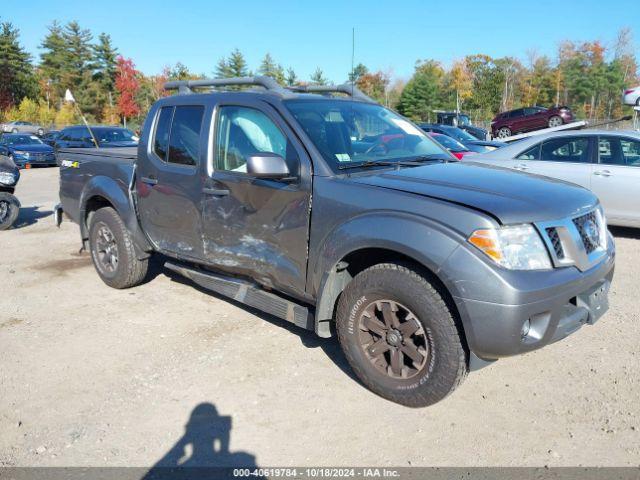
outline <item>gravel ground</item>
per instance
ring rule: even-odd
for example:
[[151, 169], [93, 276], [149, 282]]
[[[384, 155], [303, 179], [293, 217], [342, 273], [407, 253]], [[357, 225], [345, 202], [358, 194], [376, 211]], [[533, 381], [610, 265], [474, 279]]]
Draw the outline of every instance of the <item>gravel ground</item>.
[[215, 297], [158, 268], [154, 279], [140, 287], [125, 291], [111, 290], [98, 279], [87, 254], [80, 254], [77, 227], [68, 222], [55, 229], [50, 211], [57, 200], [58, 169], [24, 170], [17, 194], [23, 205], [19, 227], [0, 235], [0, 466], [113, 466], [173, 464], [184, 454], [189, 464], [252, 463], [261, 466], [349, 465], [530, 466], [637, 466], [640, 462], [640, 376], [638, 346], [640, 315], [637, 300], [640, 271], [640, 234], [631, 230], [615, 230], [618, 256], [610, 310], [595, 326], [588, 326], [564, 341], [525, 356], [505, 359], [471, 375], [453, 396], [430, 408], [414, 410], [393, 404], [370, 393], [353, 378], [335, 341], [324, 341], [270, 317]]

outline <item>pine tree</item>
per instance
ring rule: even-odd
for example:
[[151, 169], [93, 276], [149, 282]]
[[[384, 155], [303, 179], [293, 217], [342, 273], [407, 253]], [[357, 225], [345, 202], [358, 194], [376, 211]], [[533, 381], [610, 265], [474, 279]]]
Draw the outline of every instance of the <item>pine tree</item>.
[[232, 76], [227, 61], [225, 57], [222, 57], [218, 62], [216, 66], [215, 73], [216, 78], [228, 78]]
[[93, 46], [94, 65], [94, 79], [106, 90], [105, 94], [108, 92], [114, 92], [118, 51], [112, 44], [110, 35], [103, 33], [98, 37], [98, 43]]
[[296, 84], [298, 80], [297, 76], [293, 68], [289, 67], [287, 70], [286, 77], [286, 83], [288, 86], [292, 86]]
[[37, 83], [33, 74], [30, 55], [26, 53], [19, 43], [19, 32], [10, 22], [5, 22], [0, 25], [0, 109], [8, 109], [17, 104], [25, 97], [36, 97]]
[[312, 84], [321, 85], [328, 85], [328, 81], [325, 76], [324, 78], [324, 73], [320, 67], [319, 66], [311, 76], [310, 79]]
[[44, 50], [40, 57], [40, 63], [39, 67], [41, 74], [52, 86], [51, 93], [54, 100], [62, 98], [66, 87], [62, 85], [63, 73], [66, 69], [69, 62], [62, 26], [56, 20], [48, 28], [49, 32], [39, 47]]
[[236, 48], [231, 54], [227, 62], [228, 71], [231, 77], [244, 77], [250, 75], [247, 65], [247, 63], [242, 53]]
[[285, 83], [285, 73], [283, 67], [279, 64], [276, 63], [268, 52], [263, 59], [259, 68], [258, 71], [261, 75], [267, 76], [275, 79], [278, 83], [283, 84]]

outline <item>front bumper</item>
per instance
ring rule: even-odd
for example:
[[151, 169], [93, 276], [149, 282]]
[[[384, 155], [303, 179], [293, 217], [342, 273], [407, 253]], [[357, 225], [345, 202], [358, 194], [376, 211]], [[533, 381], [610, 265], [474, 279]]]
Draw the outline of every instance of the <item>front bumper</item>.
[[57, 164], [55, 154], [47, 154], [45, 155], [31, 155], [27, 157], [23, 155], [14, 155], [13, 159], [15, 164], [22, 169], [28, 165], [33, 166], [43, 165], [41, 166], [56, 166]]
[[[477, 269], [475, 279], [466, 279], [455, 284], [453, 297], [462, 320], [470, 350], [480, 359], [489, 360], [525, 353], [558, 341], [577, 331], [584, 325], [594, 323], [608, 310], [608, 292], [614, 274], [615, 248], [612, 238], [606, 253], [600, 262], [587, 271], [581, 272], [575, 267], [564, 267], [545, 272], [507, 272], [489, 267], [492, 271]], [[459, 249], [448, 261], [448, 267], [468, 269], [475, 260], [473, 254], [464, 249]]]

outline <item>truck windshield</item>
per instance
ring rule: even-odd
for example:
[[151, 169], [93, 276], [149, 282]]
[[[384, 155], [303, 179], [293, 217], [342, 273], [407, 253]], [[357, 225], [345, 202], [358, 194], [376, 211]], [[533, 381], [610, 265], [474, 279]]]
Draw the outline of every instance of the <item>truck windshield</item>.
[[335, 172], [347, 166], [355, 166], [360, 163], [378, 162], [382, 165], [413, 159], [426, 157], [444, 160], [452, 160], [451, 155], [408, 120], [379, 105], [341, 100], [288, 100], [286, 105], [319, 151]]

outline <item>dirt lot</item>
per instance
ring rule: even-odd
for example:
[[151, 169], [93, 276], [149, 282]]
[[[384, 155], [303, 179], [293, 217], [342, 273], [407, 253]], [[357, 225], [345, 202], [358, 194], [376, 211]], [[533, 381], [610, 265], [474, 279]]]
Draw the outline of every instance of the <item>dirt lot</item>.
[[[57, 201], [57, 169], [25, 170], [17, 193], [23, 205], [20, 228], [0, 233], [0, 466], [143, 466], [175, 463], [185, 448], [191, 464], [254, 462], [259, 466], [350, 465], [404, 466], [413, 465], [538, 465], [638, 465], [640, 461], [640, 371], [639, 366], [640, 310], [637, 302], [640, 273], [640, 233], [615, 230], [619, 256], [609, 312], [596, 326], [586, 327], [565, 341], [522, 357], [505, 359], [471, 375], [454, 395], [432, 408], [415, 410], [395, 405], [373, 395], [353, 379], [335, 341], [321, 341], [309, 333], [208, 294], [161, 270], [148, 284], [126, 291], [111, 290], [99, 280], [86, 253], [80, 256], [77, 226], [65, 222], [59, 231], [53, 224], [51, 209]], [[214, 452], [210, 447], [216, 437], [224, 449], [229, 437], [229, 453]]]

